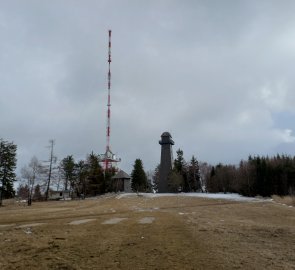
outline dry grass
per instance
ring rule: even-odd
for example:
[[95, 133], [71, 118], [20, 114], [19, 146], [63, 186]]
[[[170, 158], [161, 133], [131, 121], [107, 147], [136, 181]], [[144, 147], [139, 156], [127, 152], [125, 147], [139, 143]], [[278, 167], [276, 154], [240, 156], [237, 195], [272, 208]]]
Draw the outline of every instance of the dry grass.
[[6, 199], [2, 201], [3, 206], [9, 206], [19, 204], [19, 202], [15, 199]]
[[[50, 202], [36, 203], [29, 207], [10, 205], [0, 209], [0, 270], [17, 269], [295, 269], [295, 209], [271, 202], [236, 202], [186, 197], [163, 197], [155, 198], [137, 197], [116, 199], [115, 197], [103, 197], [92, 200]], [[69, 225], [76, 220], [89, 220], [79, 225]], [[139, 222], [147, 217], [154, 222], [143, 224]], [[121, 220], [116, 224], [105, 224], [107, 220]]]
[[283, 204], [290, 206], [295, 206], [295, 195], [285, 196], [281, 196], [273, 195], [272, 198], [275, 202]]

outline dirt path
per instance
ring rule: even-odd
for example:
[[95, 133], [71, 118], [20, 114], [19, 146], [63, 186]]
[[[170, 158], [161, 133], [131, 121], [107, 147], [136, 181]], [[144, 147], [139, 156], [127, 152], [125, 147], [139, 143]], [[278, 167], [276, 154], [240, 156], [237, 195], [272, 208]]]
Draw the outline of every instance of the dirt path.
[[135, 197], [118, 199], [114, 197], [103, 197], [93, 200], [40, 203], [36, 203], [31, 207], [13, 206], [0, 208], [0, 269], [127, 269], [295, 269], [295, 209], [268, 202], [251, 203], [183, 197], [163, 197], [157, 198]]

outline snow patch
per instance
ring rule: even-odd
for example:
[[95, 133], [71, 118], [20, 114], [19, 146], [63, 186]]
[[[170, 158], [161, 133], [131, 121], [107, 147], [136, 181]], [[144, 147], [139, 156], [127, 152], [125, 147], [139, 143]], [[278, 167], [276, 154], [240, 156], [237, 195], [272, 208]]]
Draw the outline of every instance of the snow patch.
[[105, 221], [101, 224], [116, 224], [122, 221], [128, 219], [126, 218], [112, 218], [110, 219]]
[[137, 222], [140, 224], [149, 224], [154, 223], [152, 222], [156, 219], [153, 217], [145, 217], [141, 219]]
[[117, 195], [116, 198], [119, 199], [126, 197], [137, 197], [137, 194], [135, 193], [124, 193]]
[[95, 220], [97, 219], [85, 219], [81, 220], [75, 220], [69, 223], [71, 225], [77, 225], [84, 224]]
[[233, 193], [223, 194], [225, 193], [187, 193], [187, 195], [185, 196], [192, 197], [196, 197], [214, 199], [220, 199], [236, 201], [246, 201], [251, 202], [256, 201], [254, 202], [263, 201], [268, 201], [271, 199], [260, 198], [250, 197], [246, 197], [239, 194]]
[[5, 224], [1, 225], [0, 223], [0, 229], [3, 228], [14, 226], [16, 224]]
[[32, 234], [31, 228], [25, 228], [24, 233], [28, 234]]
[[17, 228], [27, 228], [39, 226], [44, 224], [46, 223], [33, 223], [29, 224], [26, 224], [17, 226]]
[[226, 193], [228, 194], [220, 193], [139, 193], [141, 194], [133, 193], [124, 193], [117, 196], [115, 198], [120, 199], [126, 197], [136, 197], [141, 196], [149, 198], [166, 197], [176, 196], [179, 197], [195, 197], [202, 198], [215, 199], [219, 199], [235, 201], [256, 202], [267, 201], [271, 201], [271, 199], [260, 198], [250, 197], [246, 197], [239, 194], [233, 193]]

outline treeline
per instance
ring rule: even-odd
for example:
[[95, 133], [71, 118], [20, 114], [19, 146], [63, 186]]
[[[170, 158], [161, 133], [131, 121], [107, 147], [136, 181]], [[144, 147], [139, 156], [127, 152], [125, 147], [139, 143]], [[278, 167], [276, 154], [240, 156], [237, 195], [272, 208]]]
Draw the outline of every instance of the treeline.
[[[241, 161], [238, 166], [219, 164], [215, 166], [200, 162], [193, 156], [189, 162], [184, 159], [182, 150], [178, 149], [172, 172], [170, 174], [168, 180], [170, 192], [211, 192], [238, 193], [247, 196], [295, 195], [295, 157], [284, 155], [277, 155], [273, 157], [251, 156], [245, 161]], [[25, 166], [21, 170], [20, 184], [16, 195], [28, 200], [28, 205], [34, 200], [48, 200], [51, 191], [69, 191], [72, 197], [94, 196], [110, 192], [116, 192], [116, 186], [112, 178], [116, 172], [114, 168], [104, 172], [98, 155], [92, 153], [86, 156], [85, 160], [76, 161], [71, 154], [58, 162], [53, 152], [54, 141], [50, 140], [50, 157], [46, 164], [42, 163], [35, 157]], [[4, 198], [11, 198], [15, 196], [14, 187], [16, 163], [16, 154], [17, 146], [12, 142], [6, 141], [0, 138], [0, 207]], [[134, 192], [146, 192], [157, 191], [159, 180], [159, 164], [153, 173], [146, 174], [143, 168], [143, 162], [137, 158], [133, 166], [131, 187]]]
[[284, 155], [278, 155], [273, 157], [265, 157], [261, 156], [249, 157], [247, 161], [241, 161], [239, 165], [240, 166], [226, 165], [219, 164], [216, 166], [211, 167], [211, 169], [205, 176], [206, 187], [208, 192], [229, 192], [238, 193], [247, 196], [266, 196], [277, 195], [281, 196], [290, 195], [294, 195], [295, 191], [295, 157], [292, 157]]
[[[112, 177], [115, 173], [115, 169], [110, 169], [105, 172], [100, 164], [100, 160], [98, 155], [92, 153], [87, 156], [85, 160], [80, 160], [76, 162], [72, 155], [70, 155], [62, 159], [57, 165], [52, 167], [50, 186], [48, 183], [48, 170], [40, 163], [36, 157], [33, 157], [28, 165], [21, 169], [22, 182], [18, 189], [17, 194], [24, 199], [28, 198], [28, 202], [30, 202], [34, 199], [48, 199], [52, 191], [68, 191], [71, 197], [80, 198], [85, 198], [85, 196], [94, 196], [108, 192], [116, 191], [112, 181]], [[50, 187], [47, 193], [46, 186]], [[41, 189], [43, 196], [39, 195]]]

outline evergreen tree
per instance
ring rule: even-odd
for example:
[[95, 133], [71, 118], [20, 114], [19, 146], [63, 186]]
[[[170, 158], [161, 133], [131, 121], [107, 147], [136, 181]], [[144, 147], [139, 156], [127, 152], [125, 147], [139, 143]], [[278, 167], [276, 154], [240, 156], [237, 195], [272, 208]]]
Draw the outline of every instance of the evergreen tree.
[[116, 169], [113, 167], [111, 167], [106, 170], [104, 174], [104, 188], [103, 192], [116, 192], [116, 186], [113, 181], [112, 177], [116, 174]]
[[200, 170], [198, 161], [193, 155], [188, 169], [188, 182], [190, 191], [195, 191], [200, 190], [202, 189], [201, 185], [200, 176]]
[[216, 171], [214, 166], [212, 166], [211, 169], [210, 173], [207, 177], [206, 182], [206, 190], [210, 192], [218, 192], [218, 190], [215, 179], [216, 179]]
[[[177, 180], [182, 179], [181, 188], [179, 191], [188, 192], [190, 191], [190, 187], [188, 181], [188, 170], [187, 165], [183, 156], [183, 151], [179, 149], [176, 152], [177, 156], [175, 160], [174, 161], [174, 166], [173, 171], [181, 175], [182, 177]], [[174, 174], [172, 174], [175, 179]]]
[[76, 164], [76, 168], [77, 186], [77, 192], [80, 197], [82, 194], [82, 198], [84, 199], [86, 194], [87, 180], [87, 176], [88, 172], [87, 170], [88, 168], [86, 163], [82, 160], [81, 160]]
[[179, 149], [176, 151], [177, 157], [174, 161], [174, 169], [175, 171], [180, 173], [183, 174], [184, 169], [185, 165], [185, 161], [183, 157], [183, 151], [180, 149]]
[[183, 177], [180, 173], [174, 170], [173, 169], [169, 175], [168, 180], [168, 187], [170, 192], [174, 192], [175, 193], [180, 192], [182, 190], [183, 182], [184, 182]]
[[72, 155], [70, 155], [62, 159], [60, 166], [61, 170], [61, 174], [64, 180], [64, 189], [67, 190], [68, 190], [69, 187], [71, 191], [72, 191], [74, 187], [75, 175], [76, 177], [75, 170], [76, 168], [74, 159]]
[[87, 167], [87, 183], [86, 194], [88, 194], [94, 196], [99, 194], [103, 194], [105, 191], [105, 178], [103, 172], [103, 170], [99, 163], [99, 159], [97, 155], [96, 155], [92, 153], [87, 157], [86, 163]]
[[147, 177], [143, 168], [143, 165], [141, 160], [140, 159], [136, 159], [135, 161], [133, 170], [131, 174], [132, 181], [131, 186], [132, 190], [136, 192], [143, 192], [147, 191], [148, 185], [147, 181]]
[[0, 140], [0, 207], [2, 204], [2, 198], [9, 198], [13, 197], [15, 193], [13, 187], [13, 182], [17, 180], [15, 178], [16, 158], [16, 153], [17, 147], [14, 143], [5, 141], [1, 139]]

